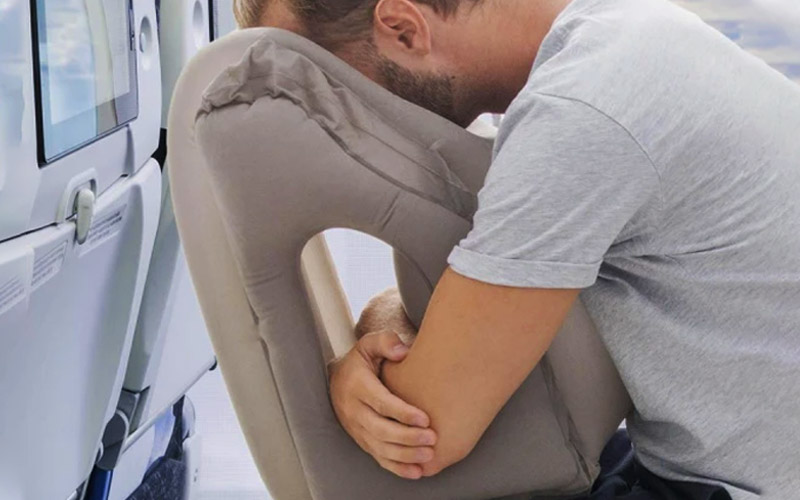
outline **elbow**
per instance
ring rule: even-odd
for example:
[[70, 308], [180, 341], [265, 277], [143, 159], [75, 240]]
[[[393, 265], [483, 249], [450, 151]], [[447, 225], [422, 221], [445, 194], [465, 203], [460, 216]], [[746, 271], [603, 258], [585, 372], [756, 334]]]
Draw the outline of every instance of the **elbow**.
[[442, 404], [440, 397], [437, 404], [425, 404], [426, 396], [420, 394], [419, 390], [422, 385], [413, 383], [403, 376], [405, 362], [394, 362], [387, 360], [383, 362], [380, 378], [382, 382], [392, 393], [411, 404], [419, 408], [429, 416], [431, 423], [431, 428], [436, 432], [437, 440], [434, 446], [434, 456], [432, 460], [421, 464], [423, 477], [428, 477], [436, 475], [446, 468], [463, 460], [468, 456], [476, 445], [484, 429], [479, 430], [472, 419], [466, 418], [464, 413], [454, 415], [448, 406]]

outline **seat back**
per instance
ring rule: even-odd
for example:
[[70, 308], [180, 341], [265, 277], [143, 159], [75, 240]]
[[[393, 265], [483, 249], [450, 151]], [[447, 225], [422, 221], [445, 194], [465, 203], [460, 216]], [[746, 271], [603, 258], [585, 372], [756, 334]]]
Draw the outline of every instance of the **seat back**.
[[0, 499], [65, 499], [78, 493], [101, 453], [104, 430], [115, 415], [158, 221], [161, 186], [158, 164], [150, 158], [157, 146], [161, 99], [155, 5], [152, 1], [63, 3], [12, 0], [0, 6], [0, 396]]
[[[125, 379], [124, 389], [138, 398], [135, 415], [131, 415], [130, 431], [134, 431], [141, 425], [150, 425], [165, 411], [214, 363], [214, 357], [200, 318], [200, 312], [188, 274], [174, 216], [168, 176], [164, 173], [161, 205], [162, 209], [148, 276]], [[167, 116], [175, 85], [181, 70], [198, 50], [209, 43], [210, 22], [208, 0], [173, 0], [159, 4], [159, 16], [160, 64], [162, 69], [162, 90], [163, 102], [161, 127], [166, 128]], [[162, 171], [167, 172], [170, 166], [163, 161]]]
[[[292, 474], [303, 472], [310, 496], [319, 499], [423, 498], [484, 499], [526, 492], [569, 495], [587, 490], [598, 472], [599, 451], [630, 408], [628, 397], [582, 306], [577, 306], [550, 352], [511, 398], [467, 459], [428, 479], [405, 481], [380, 468], [341, 428], [329, 404], [325, 362], [332, 350], [328, 337], [351, 324], [325, 252], [315, 252], [325, 271], [311, 270], [307, 244], [328, 228], [354, 228], [384, 241], [396, 249], [398, 282], [410, 318], [419, 322], [451, 249], [468, 231], [491, 155], [491, 143], [391, 94], [313, 43], [283, 30], [261, 29], [220, 40], [198, 56], [180, 80], [170, 119], [170, 164], [178, 224], [218, 356], [239, 416], [267, 484], [285, 481], [261, 461], [264, 454], [256, 440], [269, 436], [272, 456], [288, 455]], [[199, 75], [226, 57], [235, 57], [237, 49], [241, 61], [223, 71], [207, 89]], [[320, 296], [333, 306], [320, 311]], [[575, 360], [589, 364], [576, 369]], [[300, 478], [291, 484], [302, 489]]]

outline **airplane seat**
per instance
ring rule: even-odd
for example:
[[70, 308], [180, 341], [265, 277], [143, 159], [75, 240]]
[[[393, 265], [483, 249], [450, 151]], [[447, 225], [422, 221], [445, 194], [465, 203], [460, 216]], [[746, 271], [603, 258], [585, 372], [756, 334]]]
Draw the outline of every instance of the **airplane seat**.
[[379, 467], [341, 428], [329, 403], [325, 362], [353, 345], [352, 320], [321, 232], [336, 227], [355, 229], [383, 240], [395, 248], [398, 283], [408, 315], [418, 323], [453, 246], [468, 232], [478, 192], [490, 162], [491, 142], [392, 95], [316, 45], [290, 32], [268, 28], [244, 30], [227, 36], [198, 52], [178, 79], [169, 118], [168, 163], [176, 220], [208, 330], [237, 415], [263, 480], [275, 500], [407, 498], [474, 499], [538, 495], [561, 499], [588, 491], [597, 474], [600, 451], [630, 409], [630, 400], [583, 306], [577, 304], [549, 352], [499, 414], [469, 457], [436, 476], [416, 481], [403, 480]]
[[[127, 498], [140, 488], [153, 462], [149, 455], [160, 444], [153, 440], [154, 426], [172, 413], [174, 406], [201, 377], [216, 363], [184, 257], [174, 217], [167, 173], [162, 178], [161, 214], [152, 257], [118, 410], [125, 413], [130, 421], [119, 432], [105, 435], [104, 445], [117, 453], [107, 453], [108, 459], [100, 463], [101, 468], [114, 471], [108, 498], [113, 500]], [[165, 136], [167, 114], [177, 77], [188, 60], [211, 40], [232, 26], [226, 19], [233, 17], [231, 0], [172, 0], [157, 3], [163, 102], [161, 126], [161, 143], [155, 157], [159, 159], [165, 173], [170, 167], [164, 160], [166, 151]], [[200, 448], [201, 436], [193, 434], [186, 443], [185, 462], [199, 467], [199, 457], [194, 455]], [[199, 470], [185, 473], [184, 498], [190, 498]], [[151, 460], [143, 460], [146, 454]]]
[[114, 420], [157, 227], [160, 206], [161, 178], [158, 164], [150, 158], [157, 147], [161, 100], [158, 41], [153, 37], [156, 20], [154, 5], [146, 0], [119, 3], [99, 1], [56, 2], [8, 0], [0, 8], [0, 287], [0, 444], [0, 499], [26, 500], [79, 498], [85, 494], [85, 485], [95, 463], [105, 453], [100, 440], [108, 424]]
[[234, 15], [233, 0], [208, 0], [210, 4], [211, 28], [211, 40], [214, 41], [237, 29], [237, 25]]

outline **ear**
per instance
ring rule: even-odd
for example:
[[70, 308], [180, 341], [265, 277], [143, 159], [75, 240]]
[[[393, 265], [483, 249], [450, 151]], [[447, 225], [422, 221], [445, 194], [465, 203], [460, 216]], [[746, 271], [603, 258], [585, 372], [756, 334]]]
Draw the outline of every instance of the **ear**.
[[374, 16], [374, 29], [375, 41], [379, 48], [387, 52], [399, 52], [409, 55], [424, 56], [429, 54], [431, 50], [431, 34], [428, 22], [418, 6], [410, 0], [379, 0], [376, 6]]

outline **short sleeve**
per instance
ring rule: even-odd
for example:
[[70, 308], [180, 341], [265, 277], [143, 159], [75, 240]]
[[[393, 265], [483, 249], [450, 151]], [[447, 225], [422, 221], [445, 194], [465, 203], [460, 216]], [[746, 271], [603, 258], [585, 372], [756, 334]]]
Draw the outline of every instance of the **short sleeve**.
[[605, 114], [582, 102], [532, 93], [521, 102], [515, 102], [501, 128], [495, 151], [495, 157], [484, 186], [479, 194], [473, 229], [450, 254], [448, 262], [457, 273], [476, 280], [506, 286], [540, 288], [586, 288], [595, 282], [605, 255], [624, 231], [627, 239], [649, 230], [646, 217], [639, 216], [649, 204], [657, 202], [660, 186], [659, 177], [649, 157], [625, 128]]

